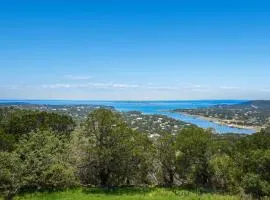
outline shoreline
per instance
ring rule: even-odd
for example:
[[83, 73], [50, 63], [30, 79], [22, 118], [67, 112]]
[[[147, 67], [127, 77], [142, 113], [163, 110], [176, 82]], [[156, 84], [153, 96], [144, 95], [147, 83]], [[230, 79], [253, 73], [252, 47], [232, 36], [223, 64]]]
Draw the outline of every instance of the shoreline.
[[221, 125], [225, 125], [233, 128], [244, 129], [254, 130], [254, 131], [258, 132], [264, 127], [254, 126], [238, 125], [237, 124], [229, 123], [221, 119], [212, 117], [207, 117], [199, 115], [195, 115], [183, 112], [174, 112], [177, 113], [193, 117], [195, 117], [205, 120]]

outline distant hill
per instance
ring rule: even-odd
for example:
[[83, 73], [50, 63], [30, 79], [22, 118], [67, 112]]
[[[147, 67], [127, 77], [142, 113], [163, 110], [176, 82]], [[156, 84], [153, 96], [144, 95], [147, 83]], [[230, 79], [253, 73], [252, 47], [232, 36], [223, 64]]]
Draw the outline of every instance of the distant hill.
[[225, 104], [202, 108], [192, 109], [176, 109], [172, 112], [177, 112], [206, 117], [222, 120], [221, 122], [226, 124], [239, 126], [262, 127], [268, 126], [270, 123], [270, 100], [252, 100], [254, 101], [249, 101], [237, 104], [231, 105], [225, 105]]
[[235, 109], [256, 109], [263, 110], [265, 112], [270, 112], [270, 100], [251, 100], [253, 101], [249, 101], [238, 104], [232, 105], [218, 105], [214, 107], [219, 107], [219, 108], [221, 107]]

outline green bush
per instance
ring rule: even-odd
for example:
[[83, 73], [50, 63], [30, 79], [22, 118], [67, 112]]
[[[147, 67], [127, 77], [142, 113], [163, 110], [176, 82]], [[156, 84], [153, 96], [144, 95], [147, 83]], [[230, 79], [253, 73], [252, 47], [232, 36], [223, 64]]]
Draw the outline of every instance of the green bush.
[[209, 148], [211, 145], [211, 140], [212, 134], [210, 131], [195, 127], [191, 127], [193, 128], [188, 128], [184, 129], [177, 134], [176, 140], [177, 162], [176, 168], [180, 178], [184, 182], [190, 185], [197, 187], [202, 187], [210, 185], [210, 175], [208, 169], [208, 160], [210, 159], [211, 155]]
[[58, 137], [54, 133], [47, 131], [39, 131], [37, 132], [32, 132], [20, 140], [16, 147], [16, 150], [10, 153], [6, 152], [1, 152], [0, 166], [1, 172], [0, 181], [1, 187], [6, 196], [10, 196], [21, 190], [36, 190], [61, 189], [76, 185], [75, 172], [68, 158], [69, 148], [68, 140]]
[[45, 130], [50, 130], [58, 134], [68, 134], [73, 131], [75, 127], [75, 123], [71, 117], [54, 113], [36, 111], [26, 110], [22, 110], [9, 108], [3, 108], [5, 109], [0, 108], [0, 113], [2, 113], [2, 117], [0, 117], [0, 128], [4, 133], [9, 134], [15, 136], [18, 140], [23, 135], [28, 133], [32, 131]]
[[238, 176], [240, 173], [240, 171], [235, 164], [232, 158], [225, 154], [223, 155], [216, 155], [212, 157], [212, 158], [209, 162], [209, 168], [211, 176], [211, 184], [213, 189], [227, 192], [229, 191], [233, 192], [237, 191], [238, 187]]
[[270, 195], [270, 186], [269, 182], [266, 181], [261, 178], [258, 174], [249, 173], [244, 176], [241, 184], [243, 188], [245, 193], [250, 194], [255, 197], [259, 197], [268, 196]]

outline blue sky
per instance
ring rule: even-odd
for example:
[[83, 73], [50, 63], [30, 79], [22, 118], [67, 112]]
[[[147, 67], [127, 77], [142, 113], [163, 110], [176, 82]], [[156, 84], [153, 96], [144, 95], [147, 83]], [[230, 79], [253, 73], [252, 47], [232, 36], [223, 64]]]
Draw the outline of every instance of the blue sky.
[[0, 1], [0, 99], [96, 99], [126, 100], [185, 99], [270, 99], [270, 4], [267, 0], [245, 1], [230, 0], [222, 1], [181, 0], [175, 1], [134, 0], [126, 1], [107, 1], [103, 0], [95, 1], [64, 1], [56, 0], [32, 1], [28, 0], [22, 1]]

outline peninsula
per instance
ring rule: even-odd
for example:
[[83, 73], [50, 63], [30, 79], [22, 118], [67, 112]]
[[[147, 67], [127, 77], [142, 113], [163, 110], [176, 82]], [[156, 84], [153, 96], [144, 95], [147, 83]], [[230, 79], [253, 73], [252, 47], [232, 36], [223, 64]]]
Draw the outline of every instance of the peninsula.
[[264, 100], [256, 100], [254, 101], [248, 101], [243, 103], [232, 105], [225, 105], [225, 104], [208, 107], [199, 108], [193, 109], [176, 109], [171, 112], [174, 112], [199, 117], [219, 124], [226, 125], [237, 128], [243, 128], [250, 129], [258, 131], [262, 128], [264, 128], [268, 126], [270, 122], [270, 101]]

